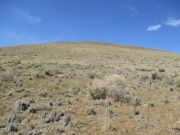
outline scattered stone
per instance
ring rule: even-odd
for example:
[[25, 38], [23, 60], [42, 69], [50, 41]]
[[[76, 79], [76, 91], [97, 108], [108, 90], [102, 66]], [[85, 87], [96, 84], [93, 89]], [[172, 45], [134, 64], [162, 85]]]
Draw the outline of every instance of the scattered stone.
[[20, 118], [16, 115], [17, 114], [13, 112], [10, 117], [9, 116], [8, 122], [13, 123], [20, 123], [21, 122]]
[[69, 123], [71, 121], [71, 117], [69, 115], [65, 115], [64, 118], [64, 127], [66, 127]]
[[20, 110], [20, 111], [24, 111], [27, 110], [30, 105], [24, 102], [25, 101], [18, 100], [16, 103], [16, 108]]
[[12, 124], [11, 124], [7, 127], [7, 131], [10, 132], [18, 132], [18, 129], [16, 125]]
[[55, 111], [55, 112], [50, 113], [52, 114], [45, 114], [43, 118], [43, 122], [45, 123], [49, 123], [58, 122], [63, 115], [64, 117], [64, 113], [58, 113]]
[[106, 111], [105, 115], [110, 118], [112, 118], [116, 116], [117, 116], [109, 106], [108, 109]]
[[29, 108], [29, 112], [32, 113], [36, 113], [40, 110], [38, 106], [35, 104], [31, 104]]

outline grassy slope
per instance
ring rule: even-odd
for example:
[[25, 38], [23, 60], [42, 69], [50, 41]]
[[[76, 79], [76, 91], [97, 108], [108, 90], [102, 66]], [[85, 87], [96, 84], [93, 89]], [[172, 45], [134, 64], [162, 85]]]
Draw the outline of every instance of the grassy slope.
[[[31, 114], [27, 111], [23, 112], [17, 110], [17, 115], [23, 120], [18, 125], [19, 133], [25, 134], [32, 130], [41, 129], [44, 134], [55, 134], [58, 128], [63, 127], [66, 133], [76, 132], [78, 134], [125, 134], [129, 135], [142, 134], [159, 134], [166, 135], [179, 133], [176, 128], [180, 127], [179, 123], [180, 101], [180, 90], [176, 83], [176, 81], [180, 75], [180, 55], [166, 52], [142, 48], [134, 47], [117, 46], [103, 43], [52, 43], [44, 45], [25, 46], [2, 48], [0, 50], [0, 77], [1, 81], [0, 86], [0, 126], [8, 126], [8, 119], [15, 106], [15, 102], [20, 98], [27, 102], [32, 98], [41, 109], [37, 113]], [[141, 99], [141, 105], [137, 107], [127, 104], [122, 104], [115, 102], [109, 97], [99, 100], [93, 100], [89, 93], [89, 89], [98, 85], [105, 87], [110, 91], [112, 86], [118, 88], [117, 83], [123, 83], [130, 94], [132, 100], [136, 98]], [[71, 124], [65, 128], [62, 125], [62, 120], [56, 123], [46, 124], [42, 122], [42, 117], [45, 112], [51, 112], [54, 111], [68, 113], [71, 117]], [[108, 102], [111, 102], [111, 108], [118, 116], [114, 118], [108, 118], [105, 114]], [[95, 116], [90, 116], [85, 112], [90, 107], [94, 108], [97, 113]], [[49, 106], [49, 102], [55, 103], [62, 102], [63, 106]], [[157, 73], [160, 79], [151, 80], [152, 73]], [[1, 128], [0, 133], [7, 135], [6, 128]], [[50, 76], [46, 75], [45, 71], [52, 71], [54, 75]], [[2, 79], [4, 74], [11, 79], [4, 80]], [[17, 86], [17, 83], [22, 79], [22, 86]], [[138, 110], [140, 115], [134, 115], [134, 110]], [[165, 69], [165, 72], [159, 72], [159, 69]], [[168, 91], [172, 87], [174, 91]], [[77, 88], [80, 92], [74, 92]], [[37, 75], [42, 75], [42, 77], [37, 77]], [[149, 107], [153, 103], [154, 107]]]

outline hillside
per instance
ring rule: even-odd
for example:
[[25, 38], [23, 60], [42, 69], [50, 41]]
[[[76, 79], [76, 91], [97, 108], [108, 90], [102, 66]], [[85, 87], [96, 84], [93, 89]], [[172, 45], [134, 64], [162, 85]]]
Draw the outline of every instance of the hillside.
[[3, 135], [58, 135], [62, 134], [73, 135], [142, 135], [180, 135], [180, 55], [178, 54], [155, 50], [135, 47], [119, 46], [107, 43], [48, 43], [50, 44], [9, 47], [0, 48], [0, 134]]

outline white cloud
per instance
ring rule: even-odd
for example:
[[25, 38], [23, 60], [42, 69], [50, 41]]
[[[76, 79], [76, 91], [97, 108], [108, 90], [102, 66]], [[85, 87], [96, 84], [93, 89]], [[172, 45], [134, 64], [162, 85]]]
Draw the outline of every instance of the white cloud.
[[15, 16], [26, 22], [31, 24], [40, 22], [43, 20], [39, 17], [37, 17], [32, 15], [28, 12], [24, 10], [18, 9], [20, 8], [13, 8], [15, 7], [11, 8], [11, 11], [12, 9], [15, 14]]
[[157, 24], [159, 25], [153, 25], [149, 26], [147, 30], [150, 31], [155, 31], [161, 28], [163, 26], [161, 25]]
[[165, 23], [166, 25], [173, 26], [179, 26], [180, 24], [180, 19], [176, 19], [176, 18], [169, 17], [167, 21]]

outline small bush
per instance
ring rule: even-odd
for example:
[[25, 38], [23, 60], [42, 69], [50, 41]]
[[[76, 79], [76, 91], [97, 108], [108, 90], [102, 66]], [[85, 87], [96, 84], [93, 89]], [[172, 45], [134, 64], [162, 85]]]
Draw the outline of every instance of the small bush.
[[173, 85], [174, 84], [174, 80], [170, 78], [166, 78], [164, 82], [165, 84], [169, 85]]
[[76, 128], [82, 128], [84, 126], [84, 122], [79, 119], [77, 119], [77, 120], [73, 122], [73, 127]]
[[74, 95], [77, 95], [80, 91], [81, 90], [79, 86], [74, 86], [73, 88], [72, 86], [72, 91]]
[[157, 80], [155, 79], [159, 80], [163, 80], [162, 79], [158, 74], [159, 73], [154, 72], [156, 73], [153, 73], [151, 74], [152, 80]]
[[109, 95], [115, 102], [119, 102], [117, 101], [121, 102], [121, 104], [125, 103], [129, 103], [131, 98], [130, 97], [128, 92], [122, 89], [115, 89], [111, 90], [111, 91]]
[[165, 69], [161, 68], [160, 67], [159, 72], [165, 72]]
[[111, 86], [119, 87], [124, 88], [125, 87], [125, 83], [123, 79], [118, 76], [112, 76], [114, 77], [110, 78], [108, 82], [110, 83], [107, 83]]
[[102, 87], [103, 88], [97, 87], [93, 87], [95, 88], [91, 88], [89, 91], [90, 95], [94, 100], [97, 99], [106, 99], [107, 91], [106, 89]]

